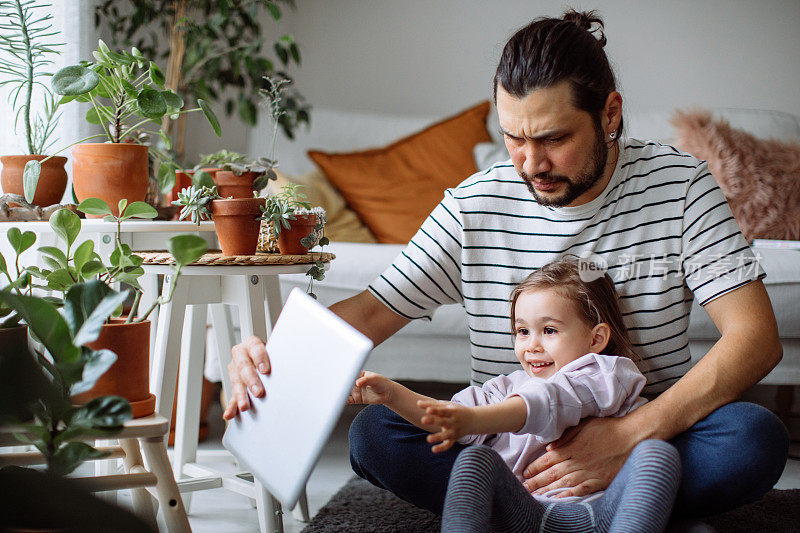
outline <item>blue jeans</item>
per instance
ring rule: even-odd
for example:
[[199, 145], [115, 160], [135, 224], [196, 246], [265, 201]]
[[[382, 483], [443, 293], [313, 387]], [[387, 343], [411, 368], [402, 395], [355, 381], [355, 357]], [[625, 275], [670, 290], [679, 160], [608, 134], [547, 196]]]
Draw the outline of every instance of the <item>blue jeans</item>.
[[[673, 514], [677, 516], [699, 518], [732, 509], [761, 498], [779, 479], [787, 460], [789, 440], [788, 432], [780, 420], [767, 409], [752, 403], [735, 402], [721, 407], [671, 441], [680, 453], [682, 465], [682, 478]], [[384, 406], [368, 406], [359, 413], [350, 427], [350, 460], [355, 473], [377, 486], [392, 492], [402, 499], [438, 514], [442, 513], [450, 472], [457, 456], [465, 446], [457, 444], [446, 452], [433, 454], [425, 439], [428, 433], [411, 424]]]

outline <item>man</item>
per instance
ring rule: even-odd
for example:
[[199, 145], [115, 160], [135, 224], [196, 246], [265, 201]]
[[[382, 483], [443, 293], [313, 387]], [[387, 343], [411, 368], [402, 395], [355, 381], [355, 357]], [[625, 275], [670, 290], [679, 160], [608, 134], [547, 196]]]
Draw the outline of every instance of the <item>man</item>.
[[[511, 161], [493, 166], [449, 190], [398, 259], [365, 291], [330, 308], [378, 344], [415, 318], [429, 318], [438, 305], [460, 302], [467, 311], [472, 349], [472, 378], [476, 384], [516, 368], [508, 333], [508, 293], [529, 272], [567, 252], [601, 260], [614, 280], [631, 337], [643, 360], [639, 366], [649, 381], [644, 393], [653, 401], [621, 418], [591, 419], [568, 431], [525, 471], [525, 485], [532, 493], [570, 486], [572, 495], [583, 495], [607, 488], [636, 444], [650, 437], [670, 441], [681, 453], [683, 477], [675, 512], [685, 516], [711, 515], [756, 499], [772, 487], [783, 469], [788, 451], [788, 434], [778, 419], [762, 407], [734, 400], [768, 373], [782, 358], [775, 317], [761, 280], [763, 276], [706, 164], [665, 145], [622, 138], [622, 100], [603, 49], [602, 21], [592, 13], [567, 12], [562, 19], [538, 19], [517, 32], [505, 46], [494, 80], [496, 108]], [[357, 474], [417, 505], [441, 514], [449, 473], [461, 447], [432, 455], [423, 432], [379, 405], [363, 409], [350, 429], [351, 462]], [[270, 369], [263, 341], [254, 337], [235, 347], [229, 371], [234, 395], [224, 415], [227, 419], [248, 407], [247, 388], [257, 397], [264, 393], [255, 372]], [[692, 297], [705, 308], [723, 336], [696, 366], [691, 367], [687, 331]]]

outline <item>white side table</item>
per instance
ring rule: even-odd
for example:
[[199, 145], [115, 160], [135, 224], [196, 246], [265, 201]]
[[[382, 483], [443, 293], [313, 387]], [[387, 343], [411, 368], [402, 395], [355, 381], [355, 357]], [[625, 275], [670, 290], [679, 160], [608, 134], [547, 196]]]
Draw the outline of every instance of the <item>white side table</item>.
[[[174, 289], [171, 301], [160, 309], [151, 372], [151, 390], [156, 396], [156, 412], [167, 418], [171, 416], [179, 361], [181, 370], [178, 385], [176, 417], [174, 471], [187, 509], [192, 491], [223, 487], [255, 499], [261, 531], [283, 531], [280, 506], [257, 481], [251, 482], [238, 475], [231, 475], [197, 462], [197, 444], [206, 318], [210, 304], [212, 323], [217, 333], [217, 345], [226, 397], [230, 397], [230, 384], [227, 369], [234, 340], [229, 318], [220, 304], [226, 304], [238, 309], [242, 340], [252, 334], [267, 339], [282, 307], [278, 278], [280, 274], [305, 273], [310, 264], [226, 265], [191, 265], [184, 267], [176, 285], [171, 266], [164, 264], [147, 264], [154, 260], [144, 253], [145, 259], [143, 267], [148, 275], [165, 275], [163, 295]], [[307, 501], [304, 492], [297, 509], [299, 519], [308, 521]]]

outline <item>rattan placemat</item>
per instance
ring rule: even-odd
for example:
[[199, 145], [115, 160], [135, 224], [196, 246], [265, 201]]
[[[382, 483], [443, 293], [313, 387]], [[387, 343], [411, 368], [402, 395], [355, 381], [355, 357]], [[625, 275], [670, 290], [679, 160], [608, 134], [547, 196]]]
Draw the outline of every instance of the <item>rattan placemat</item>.
[[[334, 254], [326, 252], [314, 252], [303, 255], [288, 255], [260, 253], [255, 255], [239, 256], [224, 256], [220, 252], [204, 254], [200, 259], [191, 265], [227, 266], [272, 265], [310, 264], [320, 260], [324, 262], [329, 262], [335, 258]], [[174, 259], [169, 252], [135, 252], [144, 259], [144, 264], [174, 264]]]

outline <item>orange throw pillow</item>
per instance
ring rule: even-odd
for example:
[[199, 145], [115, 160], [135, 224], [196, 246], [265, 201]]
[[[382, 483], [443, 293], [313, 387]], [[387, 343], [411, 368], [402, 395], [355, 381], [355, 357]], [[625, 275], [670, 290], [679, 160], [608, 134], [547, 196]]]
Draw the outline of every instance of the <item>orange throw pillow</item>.
[[422, 222], [442, 198], [444, 190], [455, 186], [477, 171], [473, 156], [473, 147], [478, 143], [491, 141], [486, 128], [486, 119], [491, 107], [487, 101], [382, 148], [350, 153], [328, 153], [309, 150], [308, 155], [322, 170], [329, 181], [337, 187], [348, 203], [381, 243], [407, 243], [419, 228]]

